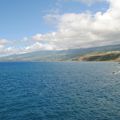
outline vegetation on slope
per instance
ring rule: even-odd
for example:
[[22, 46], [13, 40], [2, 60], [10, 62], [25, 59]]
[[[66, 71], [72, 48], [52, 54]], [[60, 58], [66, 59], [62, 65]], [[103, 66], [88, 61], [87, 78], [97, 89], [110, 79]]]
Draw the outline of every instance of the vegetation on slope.
[[120, 61], [120, 44], [118, 45], [111, 45], [98, 47], [90, 48], [76, 49], [64, 50], [60, 50], [44, 51], [37, 51], [29, 53], [19, 54], [12, 55], [8, 56], [0, 57], [0, 62], [15, 62], [19, 61], [22, 62], [20, 61], [26, 62], [24, 61], [28, 62], [39, 61], [37, 62], [42, 61], [47, 61], [51, 62], [62, 61]]
[[78, 58], [78, 61], [116, 61], [120, 62], [120, 51], [113, 51], [109, 52], [103, 52], [93, 53], [85, 55], [82, 56]]

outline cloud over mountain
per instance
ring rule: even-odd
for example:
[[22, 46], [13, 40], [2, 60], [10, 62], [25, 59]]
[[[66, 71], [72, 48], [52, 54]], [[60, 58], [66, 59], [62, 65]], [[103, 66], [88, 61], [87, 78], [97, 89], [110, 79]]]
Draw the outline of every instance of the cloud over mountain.
[[[59, 13], [58, 15], [52, 14], [46, 16], [45, 18], [49, 21], [53, 20], [55, 17], [55, 23], [57, 20], [57, 24], [55, 24], [57, 29], [56, 31], [51, 32], [43, 34], [39, 33], [30, 37], [30, 40], [28, 38], [27, 41], [33, 41], [32, 42], [32, 44], [28, 44], [21, 49], [20, 48], [21, 52], [29, 52], [39, 50], [55, 50], [68, 49], [81, 48], [99, 46], [113, 44], [120, 44], [120, 0], [106, 0], [106, 2], [109, 2], [109, 8], [104, 13], [100, 11], [99, 11], [96, 13], [87, 12], [77, 13], [67, 13], [60, 15]], [[104, 0], [96, 0], [98, 1], [92, 0], [84, 0], [85, 3], [100, 2]], [[1, 39], [0, 42], [0, 46], [3, 46], [3, 43]], [[9, 46], [7, 49], [9, 48], [9, 51], [13, 48]], [[83, 0], [72, 0], [72, 1], [83, 1]], [[19, 51], [18, 49], [14, 51]], [[66, 1], [71, 1], [69, 0]]]
[[59, 17], [59, 22], [57, 26], [57, 31], [45, 34], [36, 34], [34, 37], [33, 35], [33, 39], [40, 42], [41, 43], [43, 42], [50, 45], [53, 49], [70, 49], [75, 48], [88, 47], [111, 44], [115, 44], [120, 43], [120, 12], [119, 14], [120, 8], [120, 1], [118, 0], [109, 0], [109, 8], [105, 13], [99, 12], [93, 14], [89, 12], [88, 14], [88, 12], [76, 14], [77, 13], [72, 13], [61, 15], [61, 17]]

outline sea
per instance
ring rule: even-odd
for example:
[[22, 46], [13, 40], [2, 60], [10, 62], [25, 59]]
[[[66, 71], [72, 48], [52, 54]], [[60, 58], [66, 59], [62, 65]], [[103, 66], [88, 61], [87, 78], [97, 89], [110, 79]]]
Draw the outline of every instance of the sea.
[[112, 62], [4, 62], [0, 64], [0, 120], [120, 120], [120, 64]]

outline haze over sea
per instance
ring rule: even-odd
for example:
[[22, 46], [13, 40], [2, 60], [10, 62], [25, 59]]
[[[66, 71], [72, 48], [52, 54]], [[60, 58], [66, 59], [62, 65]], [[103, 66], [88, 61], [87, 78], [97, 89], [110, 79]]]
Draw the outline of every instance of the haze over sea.
[[86, 62], [81, 63], [77, 62], [42, 62], [24, 63], [18, 62], [16, 63], [0, 63], [0, 120], [119, 120], [120, 118], [120, 74], [113, 74], [113, 71], [118, 71], [119, 67], [118, 63], [106, 63], [92, 62], [94, 63]]

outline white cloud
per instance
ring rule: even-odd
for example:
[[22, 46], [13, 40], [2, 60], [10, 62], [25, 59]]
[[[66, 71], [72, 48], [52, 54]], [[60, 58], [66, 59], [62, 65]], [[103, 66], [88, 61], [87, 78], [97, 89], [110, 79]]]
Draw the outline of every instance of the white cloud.
[[[4, 39], [0, 39], [0, 56], [4, 56], [13, 54], [17, 54], [24, 53], [25, 49], [21, 47], [17, 46], [16, 42], [17, 44], [17, 41], [16, 40], [12, 40], [12, 41]], [[23, 42], [24, 45], [25, 41], [24, 39], [23, 39], [24, 44]]]
[[30, 52], [40, 50], [53, 50], [53, 49], [49, 44], [45, 44], [45, 45], [38, 42], [37, 42], [32, 45], [25, 47], [24, 53], [25, 52]]
[[109, 0], [110, 6], [108, 10], [104, 13], [100, 12], [95, 13], [94, 15], [90, 13], [83, 13], [77, 14], [75, 13], [65, 14], [60, 17], [59, 17], [58, 30], [55, 32], [44, 34], [38, 34], [33, 37], [33, 39], [38, 41], [43, 42], [43, 41], [51, 46], [55, 49], [70, 49], [83, 47], [102, 46], [102, 45], [115, 44], [120, 43], [120, 1], [118, 0]]
[[3, 55], [7, 53], [7, 52], [5, 47], [8, 42], [6, 39], [0, 39], [0, 55]]
[[0, 39], [0, 46], [3, 46], [9, 42], [5, 39]]
[[[16, 47], [6, 46], [7, 41], [4, 39], [0, 39], [0, 54], [4, 55], [5, 54], [11, 54], [28, 52], [40, 50], [55, 50], [70, 49], [79, 48], [90, 47], [106, 45], [113, 44], [120, 44], [120, 0], [108, 0], [110, 5], [108, 10], [104, 13], [100, 12], [98, 12], [94, 14], [86, 12], [81, 13], [77, 14], [78, 13], [72, 13], [60, 15], [51, 14], [46, 16], [46, 20], [47, 19], [51, 21], [55, 20], [55, 22], [57, 21], [58, 23], [56, 27], [57, 29], [56, 31], [44, 34], [39, 33], [31, 37], [26, 37], [19, 43], [16, 42], [17, 46]], [[25, 46], [21, 48], [19, 44], [21, 44]], [[15, 43], [11, 43], [12, 46], [15, 46]]]

